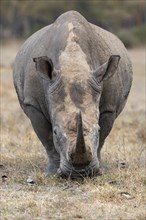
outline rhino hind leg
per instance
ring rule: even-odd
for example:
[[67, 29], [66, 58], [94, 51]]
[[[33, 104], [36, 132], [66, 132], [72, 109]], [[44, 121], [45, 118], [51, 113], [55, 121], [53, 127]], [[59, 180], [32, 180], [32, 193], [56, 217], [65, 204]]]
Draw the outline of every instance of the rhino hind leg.
[[30, 119], [34, 130], [41, 142], [45, 148], [49, 159], [48, 166], [46, 171], [46, 175], [49, 175], [57, 173], [57, 171], [60, 165], [60, 157], [56, 150], [54, 146], [53, 140], [52, 129], [51, 123], [48, 122], [48, 121], [42, 113], [34, 108], [30, 106], [25, 109], [25, 112]]
[[101, 154], [101, 150], [103, 145], [106, 138], [110, 132], [112, 128], [116, 117], [116, 113], [114, 112], [103, 112], [105, 113], [101, 113], [100, 116], [99, 122], [100, 128], [100, 133], [99, 144], [97, 152], [98, 159], [100, 163], [100, 167], [102, 167]]

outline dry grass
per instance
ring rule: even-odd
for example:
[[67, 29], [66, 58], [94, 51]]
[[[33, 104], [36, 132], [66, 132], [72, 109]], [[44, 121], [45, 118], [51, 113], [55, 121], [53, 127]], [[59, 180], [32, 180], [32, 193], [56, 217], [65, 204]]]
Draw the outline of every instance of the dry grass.
[[[68, 220], [73, 219], [77, 220], [81, 219], [96, 220], [100, 219], [107, 220], [125, 220], [129, 219], [142, 220], [146, 219], [146, 206], [145, 189], [146, 185], [145, 172], [145, 155], [146, 151], [145, 146], [146, 137], [145, 130], [145, 108], [144, 103], [145, 99], [144, 94], [144, 73], [145, 57], [143, 49], [137, 49], [129, 51], [133, 63], [134, 71], [134, 78], [132, 90], [127, 104], [125, 109], [116, 122], [114, 127], [103, 148], [102, 155], [104, 162], [107, 167], [104, 174], [98, 178], [88, 179], [81, 181], [75, 181], [58, 179], [56, 176], [49, 178], [45, 177], [43, 173], [45, 167], [47, 163], [47, 159], [45, 151], [36, 137], [30, 125], [29, 121], [23, 113], [19, 106], [12, 83], [12, 71], [10, 65], [18, 47], [16, 43], [13, 47], [12, 44], [2, 48], [2, 56], [3, 54], [1, 69], [1, 159], [0, 168], [1, 176], [6, 175], [8, 179], [1, 178], [1, 203], [0, 207], [2, 220], [16, 219], [20, 220], [29, 219], [43, 220], [54, 219]], [[27, 183], [28, 176], [31, 176], [36, 183], [30, 187]], [[120, 193], [123, 192], [129, 192], [134, 198], [128, 199]], [[125, 162], [127, 166], [122, 169], [120, 161]]]

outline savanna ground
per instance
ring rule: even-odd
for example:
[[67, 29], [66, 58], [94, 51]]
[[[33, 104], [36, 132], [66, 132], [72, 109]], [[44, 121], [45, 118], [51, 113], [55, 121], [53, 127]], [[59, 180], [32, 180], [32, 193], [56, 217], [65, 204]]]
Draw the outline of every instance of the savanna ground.
[[[74, 219], [95, 220], [101, 219], [106, 220], [128, 220], [133, 219], [138, 220], [142, 220], [146, 219], [146, 190], [145, 167], [146, 151], [145, 144], [146, 140], [145, 131], [145, 99], [144, 95], [145, 85], [145, 52], [143, 48], [130, 50], [129, 53], [133, 63], [134, 77], [132, 89], [126, 106], [123, 112], [115, 123], [114, 127], [103, 148], [102, 157], [106, 168], [103, 175], [96, 178], [75, 181], [60, 179], [55, 176], [50, 178], [44, 176], [44, 170], [47, 163], [47, 159], [45, 151], [32, 129], [29, 121], [20, 108], [13, 86], [12, 79], [12, 71], [11, 66], [19, 45], [18, 43], [15, 42], [1, 46], [1, 140], [1, 160], [0, 164], [1, 180], [1, 215], [0, 219], [4, 220], [11, 219], [22, 220], [29, 219], [44, 220], [53, 219], [70, 220]], [[26, 182], [30, 175], [35, 184], [30, 185]]]

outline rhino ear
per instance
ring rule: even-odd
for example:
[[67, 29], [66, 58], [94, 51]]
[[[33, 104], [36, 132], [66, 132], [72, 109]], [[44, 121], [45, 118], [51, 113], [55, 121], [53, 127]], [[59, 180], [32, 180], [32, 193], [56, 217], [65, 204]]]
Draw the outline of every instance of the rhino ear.
[[35, 66], [38, 73], [41, 77], [47, 80], [52, 80], [53, 74], [52, 75], [53, 68], [53, 64], [52, 60], [45, 56], [43, 56], [41, 57], [33, 58], [34, 63], [35, 61]]
[[107, 62], [101, 65], [93, 74], [97, 81], [100, 82], [103, 80], [107, 80], [109, 78], [113, 76], [117, 68], [119, 63], [120, 57], [119, 55], [112, 55]]

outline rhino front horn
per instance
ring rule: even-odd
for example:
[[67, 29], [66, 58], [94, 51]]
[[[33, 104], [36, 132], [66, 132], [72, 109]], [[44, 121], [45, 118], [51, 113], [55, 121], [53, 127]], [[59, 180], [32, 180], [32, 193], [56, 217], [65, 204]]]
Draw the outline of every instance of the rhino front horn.
[[87, 150], [85, 143], [83, 131], [83, 129], [82, 116], [80, 110], [78, 114], [77, 112], [77, 138], [75, 147], [71, 155], [72, 164], [75, 166], [84, 166], [88, 164], [91, 160], [91, 155], [90, 148]]

